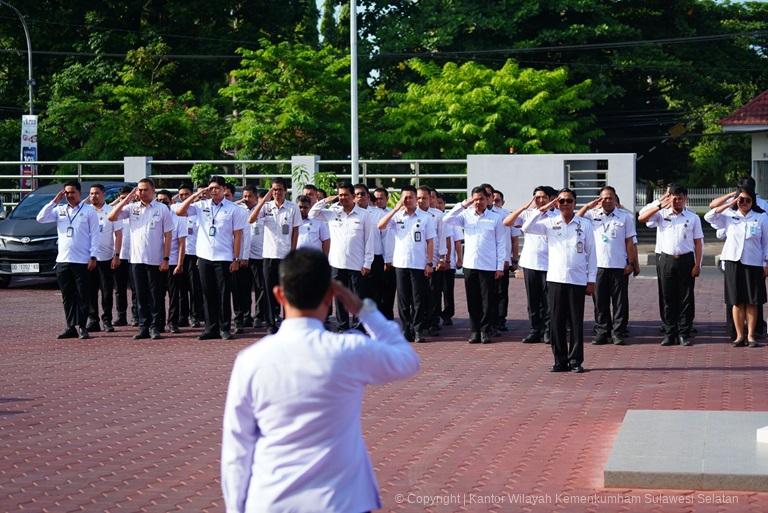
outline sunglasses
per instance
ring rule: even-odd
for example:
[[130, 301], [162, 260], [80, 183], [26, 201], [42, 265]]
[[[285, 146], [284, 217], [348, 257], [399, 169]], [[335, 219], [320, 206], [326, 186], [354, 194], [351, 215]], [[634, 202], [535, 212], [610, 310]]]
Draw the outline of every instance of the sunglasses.
[[570, 204], [574, 203], [574, 199], [570, 198], [562, 198], [558, 199], [558, 201], [559, 204]]
[[740, 196], [738, 199], [738, 203], [741, 204], [748, 204], [752, 203], [752, 199], [748, 197], [746, 197]]

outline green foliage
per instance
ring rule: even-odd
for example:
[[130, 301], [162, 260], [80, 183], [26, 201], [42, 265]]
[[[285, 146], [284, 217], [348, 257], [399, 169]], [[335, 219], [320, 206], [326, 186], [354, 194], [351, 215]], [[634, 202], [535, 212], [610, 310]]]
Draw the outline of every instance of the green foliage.
[[335, 172], [316, 172], [314, 180], [314, 185], [330, 194], [333, 194], [333, 192], [336, 188], [338, 183], [338, 178]]
[[232, 71], [230, 84], [221, 90], [221, 96], [232, 99], [238, 114], [231, 121], [229, 134], [224, 140], [222, 147], [241, 158], [287, 158], [292, 155], [309, 154], [334, 155], [347, 146], [349, 141], [348, 106], [349, 59], [328, 45], [318, 49], [302, 44], [281, 43], [274, 45], [262, 40], [261, 49], [254, 51], [243, 49], [239, 50], [243, 57], [240, 67]]
[[196, 163], [190, 168], [189, 175], [194, 185], [194, 186], [201, 185], [207, 185], [209, 182], [211, 177], [218, 174], [222, 174], [221, 170], [219, 167], [212, 164], [204, 163]]
[[471, 153], [534, 153], [587, 151], [589, 138], [600, 134], [592, 127], [590, 115], [582, 113], [593, 105], [589, 80], [572, 86], [568, 83], [565, 69], [547, 70], [523, 69], [509, 59], [501, 69], [496, 70], [471, 62], [460, 65], [449, 63], [441, 67], [413, 59], [408, 65], [425, 81], [410, 84], [405, 93], [395, 95], [394, 105], [385, 109], [384, 123], [390, 130], [385, 135], [394, 144], [401, 144], [405, 155], [416, 157], [462, 158]]

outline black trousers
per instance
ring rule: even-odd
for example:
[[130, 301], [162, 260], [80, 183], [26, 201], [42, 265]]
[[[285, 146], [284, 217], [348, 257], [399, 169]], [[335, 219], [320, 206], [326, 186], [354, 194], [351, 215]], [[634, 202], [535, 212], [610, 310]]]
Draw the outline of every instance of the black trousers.
[[628, 307], [627, 299], [628, 277], [624, 273], [624, 269], [606, 268], [598, 268], [596, 277], [594, 298], [595, 302], [595, 334], [597, 338], [603, 339], [613, 335], [625, 337], [627, 333]]
[[528, 314], [531, 326], [531, 331], [542, 336], [550, 330], [550, 312], [548, 304], [548, 283], [546, 279], [547, 272], [525, 268], [523, 269], [528, 308]]
[[252, 324], [251, 308], [252, 304], [251, 292], [253, 288], [253, 278], [251, 268], [240, 268], [233, 276], [233, 290], [232, 301], [236, 328]]
[[445, 271], [445, 277], [443, 285], [443, 308], [440, 316], [444, 319], [451, 319], [455, 314], [455, 306], [454, 293], [456, 269], [450, 269]]
[[440, 317], [442, 309], [442, 295], [445, 285], [445, 271], [434, 271], [429, 281], [430, 287], [430, 292], [428, 321], [429, 327], [440, 327]]
[[387, 319], [392, 320], [394, 319], [394, 304], [397, 287], [397, 280], [395, 270], [393, 266], [389, 265], [389, 268], [383, 272], [381, 302], [380, 310]]
[[202, 285], [200, 279], [197, 256], [195, 255], [185, 255], [185, 271], [188, 267], [187, 278], [188, 278], [189, 298], [189, 317], [192, 322], [199, 322], [204, 320], [203, 297]]
[[254, 318], [262, 322], [265, 322], [267, 318], [267, 311], [268, 307], [267, 302], [267, 292], [265, 284], [265, 279], [263, 261], [262, 259], [249, 259], [249, 268], [252, 274], [252, 283], [255, 296], [255, 305]]
[[101, 300], [102, 313], [101, 320], [111, 323], [112, 319], [114, 284], [114, 275], [111, 266], [111, 259], [104, 261], [98, 261], [95, 270], [89, 273], [89, 284], [90, 294], [89, 303], [88, 322], [98, 323], [99, 319], [99, 311], [98, 298], [100, 292]]
[[[366, 297], [365, 285], [364, 280], [360, 271], [345, 269], [341, 269], [332, 267], [332, 279], [340, 282], [360, 297]], [[350, 328], [350, 316], [341, 302], [335, 299], [335, 311], [337, 322], [340, 328], [345, 329]]]
[[127, 297], [127, 291], [131, 289], [131, 313], [133, 319], [138, 319], [137, 299], [134, 286], [130, 260], [120, 260], [120, 264], [114, 272], [115, 286], [115, 304], [118, 318], [127, 319], [127, 310], [128, 306]]
[[167, 324], [178, 327], [180, 323], [181, 315], [181, 300], [184, 294], [187, 294], [188, 282], [187, 276], [183, 273], [176, 275], [174, 273], [175, 266], [171, 266], [167, 272], [165, 283], [168, 295], [168, 309]]
[[164, 277], [160, 271], [158, 266], [143, 264], [132, 264], [131, 267], [137, 300], [139, 328], [153, 328], [159, 330], [163, 329], [163, 320], [164, 310], [163, 293], [164, 289], [163, 282]]
[[366, 297], [371, 298], [376, 304], [380, 312], [383, 310], [384, 274], [384, 264], [383, 255], [374, 255], [374, 259], [371, 266], [370, 273], [365, 278]]
[[504, 324], [506, 321], [508, 313], [509, 295], [509, 289], [510, 273], [508, 267], [503, 273], [501, 278], [495, 281], [496, 308], [495, 309], [496, 316], [495, 323], [500, 326]]
[[[584, 359], [583, 340], [583, 319], [586, 287], [581, 285], [567, 284], [552, 282], [547, 282], [547, 292], [551, 323], [550, 327], [551, 333], [552, 348], [555, 364], [565, 368], [582, 364]], [[570, 329], [570, 333], [566, 332]]]
[[205, 320], [205, 333], [230, 332], [232, 315], [231, 304], [232, 274], [229, 269], [231, 261], [211, 261], [198, 257], [198, 265], [203, 293], [203, 300]]
[[280, 306], [273, 294], [273, 287], [279, 284], [279, 265], [282, 259], [272, 259], [266, 258], [262, 260], [263, 264], [263, 268], [265, 292], [267, 307], [265, 322], [271, 327], [276, 327], [280, 318]]
[[72, 328], [79, 326], [85, 329], [88, 313], [90, 292], [89, 291], [89, 272], [86, 264], [61, 262], [56, 262], [56, 275], [59, 288], [61, 292], [62, 296], [67, 327]]
[[490, 328], [498, 319], [498, 311], [493, 299], [496, 295], [495, 271], [475, 270], [464, 267], [464, 276], [467, 304], [470, 322], [470, 329], [472, 333], [490, 333]]
[[396, 275], [398, 312], [406, 339], [410, 335], [423, 333], [428, 326], [427, 321], [427, 312], [426, 308], [429, 297], [429, 285], [423, 269], [395, 268]]
[[695, 280], [691, 275], [691, 271], [694, 265], [694, 253], [689, 253], [676, 258], [665, 254], [661, 254], [661, 271], [662, 277], [661, 282], [663, 305], [663, 315], [662, 319], [664, 326], [665, 334], [670, 337], [680, 336], [689, 337], [695, 314], [695, 307], [694, 288]]
[[664, 302], [662, 290], [662, 270], [661, 253], [655, 253], [656, 261], [657, 287], [658, 297], [659, 313], [659, 317], [662, 321], [663, 325], [664, 313]]

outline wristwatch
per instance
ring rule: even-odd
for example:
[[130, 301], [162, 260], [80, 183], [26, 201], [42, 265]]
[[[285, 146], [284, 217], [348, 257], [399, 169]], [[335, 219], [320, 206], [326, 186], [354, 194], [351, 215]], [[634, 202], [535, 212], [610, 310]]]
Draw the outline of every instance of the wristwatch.
[[169, 261], [170, 259], [170, 257], [168, 256], [166, 256], [164, 257], [163, 258], [164, 261]]

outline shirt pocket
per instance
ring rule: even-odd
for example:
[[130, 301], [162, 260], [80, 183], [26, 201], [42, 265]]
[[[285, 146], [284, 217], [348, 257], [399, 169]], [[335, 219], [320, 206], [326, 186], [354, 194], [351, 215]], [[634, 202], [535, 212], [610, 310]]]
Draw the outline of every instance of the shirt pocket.
[[746, 233], [745, 238], [748, 239], [755, 238], [759, 238], [761, 234], [760, 224], [759, 221], [750, 221], [745, 223], [745, 227]]

